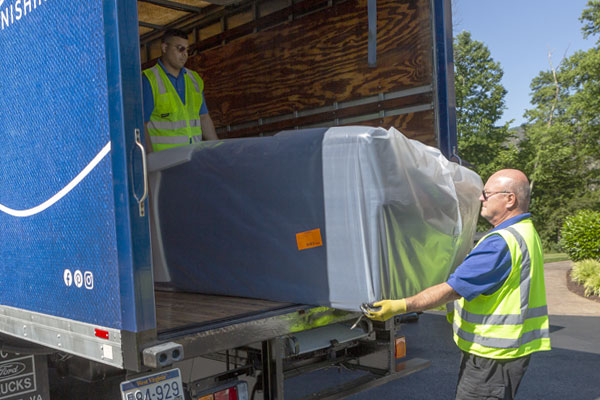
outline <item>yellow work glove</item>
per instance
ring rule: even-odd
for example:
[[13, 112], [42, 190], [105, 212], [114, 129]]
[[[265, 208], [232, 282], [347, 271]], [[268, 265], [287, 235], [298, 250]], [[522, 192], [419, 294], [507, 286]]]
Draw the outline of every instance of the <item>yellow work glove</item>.
[[407, 309], [406, 301], [404, 298], [399, 300], [384, 300], [376, 302], [372, 305], [372, 308], [380, 307], [379, 311], [367, 310], [366, 315], [368, 318], [379, 321], [384, 321], [389, 319], [398, 314], [406, 313]]

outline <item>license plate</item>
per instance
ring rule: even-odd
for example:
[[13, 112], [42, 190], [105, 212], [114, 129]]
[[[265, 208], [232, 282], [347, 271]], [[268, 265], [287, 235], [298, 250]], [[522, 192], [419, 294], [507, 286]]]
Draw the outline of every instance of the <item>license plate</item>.
[[178, 368], [154, 374], [127, 381], [121, 383], [122, 400], [184, 400], [184, 396], [183, 387], [181, 379], [180, 371]]

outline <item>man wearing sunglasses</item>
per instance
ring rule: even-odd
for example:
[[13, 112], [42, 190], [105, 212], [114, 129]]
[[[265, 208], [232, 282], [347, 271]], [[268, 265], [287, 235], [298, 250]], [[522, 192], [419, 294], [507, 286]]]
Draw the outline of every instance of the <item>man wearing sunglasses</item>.
[[386, 320], [398, 314], [427, 310], [448, 303], [448, 319], [453, 325], [453, 337], [462, 354], [456, 393], [456, 399], [513, 399], [528, 366], [532, 352], [550, 350], [549, 326], [544, 282], [542, 246], [538, 234], [533, 226], [528, 208], [530, 199], [529, 183], [522, 171], [507, 169], [496, 172], [489, 178], [479, 199], [482, 203], [481, 215], [494, 226], [479, 242], [446, 282], [433, 286], [409, 298], [397, 300], [384, 300], [374, 303], [366, 315], [375, 320]]
[[157, 151], [198, 142], [202, 140], [218, 140], [215, 129], [207, 108], [203, 93], [204, 83], [197, 73], [184, 67], [189, 55], [187, 33], [177, 30], [169, 30], [163, 36], [161, 43], [161, 56], [156, 65], [142, 72], [144, 119], [146, 131], [146, 138], [150, 143], [148, 151]]

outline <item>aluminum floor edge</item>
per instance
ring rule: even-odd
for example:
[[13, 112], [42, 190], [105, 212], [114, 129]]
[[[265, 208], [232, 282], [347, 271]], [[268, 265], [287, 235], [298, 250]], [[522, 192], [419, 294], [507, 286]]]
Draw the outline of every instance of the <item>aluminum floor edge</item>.
[[326, 307], [295, 305], [251, 315], [246, 315], [235, 318], [190, 326], [184, 329], [158, 333], [159, 341], [172, 341], [182, 345], [184, 349], [185, 358], [195, 357], [273, 339], [277, 337], [340, 322], [352, 320], [358, 317], [358, 313], [333, 309]]

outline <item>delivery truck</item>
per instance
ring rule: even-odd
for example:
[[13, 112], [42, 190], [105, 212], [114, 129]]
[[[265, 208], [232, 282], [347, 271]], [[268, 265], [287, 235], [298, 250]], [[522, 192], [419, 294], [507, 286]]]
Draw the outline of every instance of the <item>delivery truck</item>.
[[377, 386], [425, 368], [429, 361], [404, 358], [406, 341], [400, 327], [411, 315], [380, 323], [360, 318], [360, 313], [321, 306], [159, 289], [153, 271], [151, 213], [148, 202], [151, 161], [145, 152], [140, 73], [160, 57], [160, 38], [166, 29], [175, 28], [188, 32], [193, 53], [186, 66], [199, 72], [205, 82], [205, 98], [220, 139], [269, 136], [283, 130], [354, 125], [396, 127], [408, 137], [438, 148], [445, 157], [457, 162], [450, 0], [137, 0], [95, 0], [76, 2], [65, 0], [0, 0], [0, 132], [4, 142], [0, 160], [0, 399], [84, 398], [163, 399], [273, 399], [298, 398], [284, 388], [286, 379], [321, 368], [334, 366], [364, 372], [360, 377], [304, 395], [308, 398], [339, 398]]

